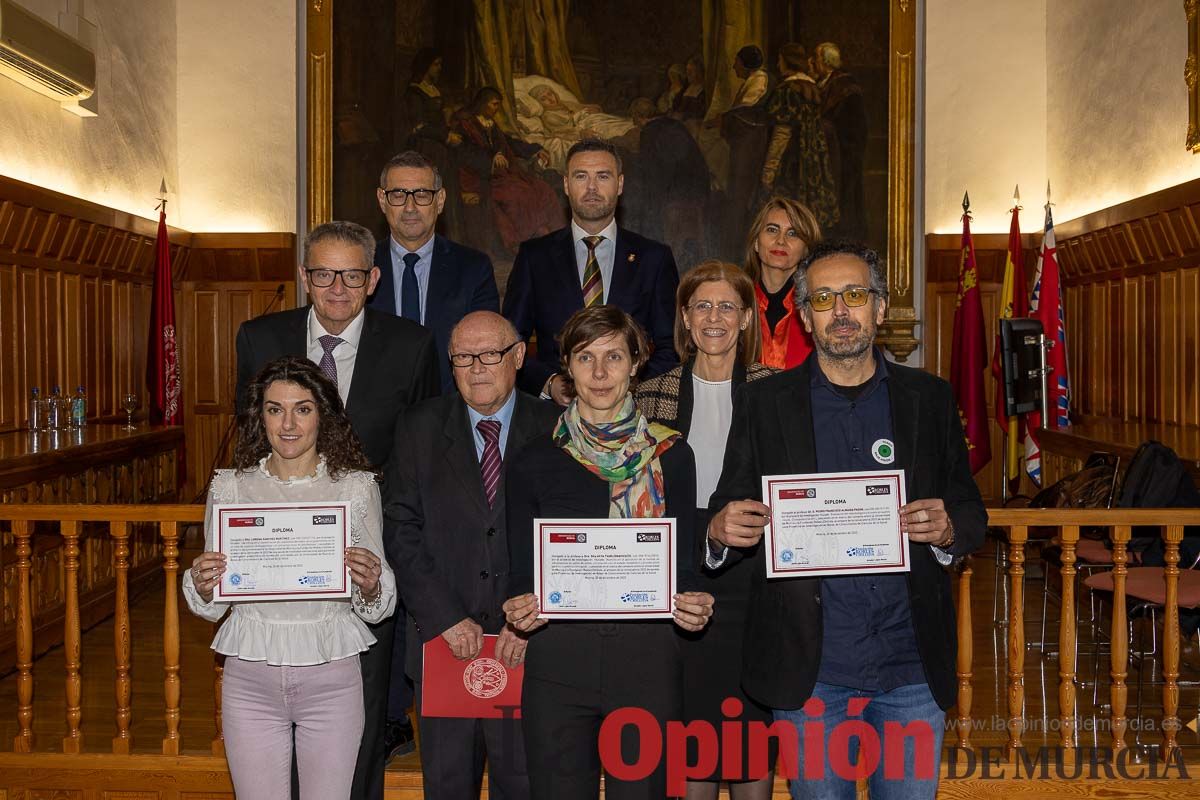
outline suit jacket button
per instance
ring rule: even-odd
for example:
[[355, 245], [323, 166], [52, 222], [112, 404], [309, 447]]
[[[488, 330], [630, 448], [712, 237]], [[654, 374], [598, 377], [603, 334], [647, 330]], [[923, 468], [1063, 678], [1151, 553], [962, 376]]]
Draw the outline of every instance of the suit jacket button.
[[485, 621], [489, 619], [489, 615], [486, 611], [480, 615], [481, 619]]
[[481, 579], [487, 579], [489, 576], [489, 572], [486, 570], [482, 570], [480, 574]]
[[814, 600], [817, 605], [821, 605], [821, 597], [819, 594], [814, 596]]
[[490, 538], [491, 537], [496, 535], [496, 529], [493, 527], [487, 530], [487, 534]]

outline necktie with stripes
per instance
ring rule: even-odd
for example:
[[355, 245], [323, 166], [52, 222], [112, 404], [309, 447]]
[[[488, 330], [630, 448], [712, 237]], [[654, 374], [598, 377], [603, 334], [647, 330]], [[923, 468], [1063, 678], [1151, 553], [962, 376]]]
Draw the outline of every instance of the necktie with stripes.
[[599, 235], [583, 236], [583, 241], [588, 249], [588, 253], [583, 276], [582, 288], [584, 299], [584, 308], [603, 304], [603, 286], [601, 273], [596, 254], [597, 245], [605, 238]]
[[480, 466], [482, 479], [489, 506], [494, 506], [499, 482], [502, 463], [499, 442], [501, 423], [496, 420], [484, 420], [478, 422], [476, 426], [485, 441]]

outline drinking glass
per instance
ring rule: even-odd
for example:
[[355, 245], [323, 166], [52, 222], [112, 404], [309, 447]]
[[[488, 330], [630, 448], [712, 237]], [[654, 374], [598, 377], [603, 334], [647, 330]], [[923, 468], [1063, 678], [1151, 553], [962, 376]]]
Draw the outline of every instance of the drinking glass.
[[127, 423], [123, 430], [137, 430], [133, 423], [133, 415], [138, 407], [138, 398], [136, 394], [132, 393], [124, 394], [122, 406], [127, 415]]

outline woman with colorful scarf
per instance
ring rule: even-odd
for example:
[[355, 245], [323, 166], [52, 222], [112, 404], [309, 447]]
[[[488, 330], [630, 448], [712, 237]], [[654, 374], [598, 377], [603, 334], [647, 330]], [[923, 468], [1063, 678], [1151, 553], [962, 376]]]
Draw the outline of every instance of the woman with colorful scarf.
[[[669, 621], [548, 621], [538, 617], [539, 599], [533, 595], [533, 519], [538, 518], [676, 518], [678, 585], [690, 589], [699, 570], [703, 541], [695, 526], [695, 465], [691, 449], [676, 431], [648, 421], [636, 408], [629, 385], [650, 354], [646, 336], [627, 313], [608, 305], [580, 310], [561, 331], [562, 373], [570, 378], [575, 396], [550, 437], [534, 439], [511, 458], [505, 480], [513, 597], [503, 606], [510, 624], [529, 635], [522, 699], [524, 737], [532, 800], [570, 800], [597, 797], [601, 762], [600, 730], [606, 714], [629, 706], [646, 711], [662, 731], [667, 721], [682, 719], [682, 674], [678, 639]], [[626, 765], [653, 763], [657, 766], [643, 778], [628, 781], [606, 774], [604, 795], [611, 800], [660, 800], [667, 796], [661, 740], [642, 742], [635, 726], [626, 726], [616, 747], [604, 748], [605, 765], [616, 756]], [[711, 594], [685, 590], [674, 597], [674, 626], [691, 631], [703, 629], [714, 611]]]

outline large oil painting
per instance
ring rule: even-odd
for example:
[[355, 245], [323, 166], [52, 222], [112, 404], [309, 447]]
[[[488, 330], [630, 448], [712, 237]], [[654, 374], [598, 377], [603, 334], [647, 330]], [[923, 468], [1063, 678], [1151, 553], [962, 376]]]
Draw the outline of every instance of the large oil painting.
[[417, 149], [438, 165], [448, 193], [438, 232], [490, 254], [501, 289], [521, 241], [564, 226], [569, 221], [561, 182], [568, 148], [585, 136], [610, 140], [622, 155], [626, 183], [619, 210], [621, 225], [670, 244], [681, 271], [714, 256], [741, 264], [751, 219], [764, 201], [774, 193], [799, 198], [814, 211], [826, 235], [866, 240], [888, 257], [907, 291], [912, 234], [899, 230], [911, 213], [909, 178], [896, 181], [897, 139], [895, 70], [911, 68], [911, 42], [896, 43], [895, 16], [911, 13], [905, 0], [335, 0], [311, 0], [309, 74], [312, 101], [327, 105], [328, 120], [310, 110], [310, 133], [329, 132], [324, 141], [310, 141], [310, 207], [310, 219], [326, 216], [360, 222], [382, 236], [388, 232], [374, 196], [382, 164], [400, 150]]

